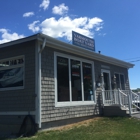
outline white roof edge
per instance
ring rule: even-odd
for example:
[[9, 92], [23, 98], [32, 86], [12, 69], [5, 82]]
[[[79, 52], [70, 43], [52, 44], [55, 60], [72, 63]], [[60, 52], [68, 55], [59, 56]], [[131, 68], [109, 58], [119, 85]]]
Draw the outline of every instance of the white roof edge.
[[104, 62], [112, 64], [123, 67], [128, 68], [133, 68], [134, 64], [129, 63], [115, 58], [103, 55], [89, 50], [87, 50], [83, 48], [81, 48], [77, 46], [63, 42], [48, 36], [43, 34], [41, 34], [41, 36], [46, 37], [47, 37], [47, 40], [46, 47], [47, 45], [53, 48], [57, 48], [56, 49], [69, 52], [83, 56], [87, 58], [93, 59]]
[[84, 57], [88, 58], [93, 59], [115, 65], [127, 68], [131, 68], [135, 65], [112, 57], [107, 56], [90, 51], [83, 48], [81, 48], [77, 46], [63, 42], [49, 36], [45, 35], [41, 33], [39, 33], [25, 38], [24, 38], [9, 42], [2, 44], [0, 44], [0, 48], [1, 48], [17, 44], [27, 42], [25, 41], [29, 41], [37, 39], [43, 43], [43, 39], [46, 38], [47, 42], [46, 40], [46, 46], [47, 46], [60, 50], [72, 53], [77, 54]]
[[27, 37], [22, 38], [8, 42], [1, 44], [0, 43], [0, 48], [4, 48], [5, 47], [10, 46], [21, 43], [28, 41], [34, 40], [37, 39], [37, 38], [39, 35], [40, 34], [37, 34]]

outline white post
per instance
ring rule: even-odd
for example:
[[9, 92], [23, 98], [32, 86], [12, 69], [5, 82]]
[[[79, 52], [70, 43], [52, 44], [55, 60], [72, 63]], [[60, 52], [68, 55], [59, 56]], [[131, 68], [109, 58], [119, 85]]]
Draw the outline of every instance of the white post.
[[115, 104], [117, 104], [117, 97], [116, 90], [114, 90], [114, 96]]
[[130, 117], [132, 114], [132, 110], [131, 106], [132, 102], [131, 97], [131, 91], [129, 91], [128, 98], [129, 107], [129, 111]]
[[102, 94], [103, 106], [105, 102], [105, 97], [104, 88], [104, 84], [103, 73], [101, 73], [101, 80], [102, 84], [101, 82], [102, 92]]
[[104, 89], [102, 89], [102, 100], [104, 106], [105, 100], [104, 93]]
[[121, 97], [119, 89], [118, 90], [118, 100], [120, 107], [122, 103], [121, 102]]

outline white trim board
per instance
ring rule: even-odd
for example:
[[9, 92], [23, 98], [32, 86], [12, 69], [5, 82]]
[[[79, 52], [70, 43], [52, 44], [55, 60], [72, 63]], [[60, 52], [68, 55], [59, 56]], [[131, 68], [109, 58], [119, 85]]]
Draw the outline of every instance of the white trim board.
[[8, 111], [6, 112], [0, 112], [0, 115], [35, 115], [35, 111]]
[[17, 44], [22, 43], [33, 40], [37, 40], [40, 41], [41, 44], [43, 44], [45, 37], [46, 39], [46, 46], [60, 50], [67, 52], [69, 52], [73, 54], [77, 54], [77, 55], [96, 60], [103, 62], [104, 62], [115, 65], [127, 68], [131, 68], [135, 65], [115, 58], [103, 55], [89, 50], [87, 50], [83, 48], [81, 48], [77, 46], [60, 41], [49, 36], [45, 35], [41, 33], [38, 33], [38, 34], [21, 39], [14, 41], [12, 41], [8, 43], [0, 44], [0, 48], [7, 47]]

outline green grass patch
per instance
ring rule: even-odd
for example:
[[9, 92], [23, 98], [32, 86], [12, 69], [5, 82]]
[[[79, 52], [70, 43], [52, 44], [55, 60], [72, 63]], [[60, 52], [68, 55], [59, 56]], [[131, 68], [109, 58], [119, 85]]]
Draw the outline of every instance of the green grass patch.
[[120, 117], [116, 117], [110, 118], [104, 117], [102, 118], [94, 118], [90, 121], [81, 123], [68, 128], [64, 127], [64, 129], [61, 129], [49, 131], [37, 133], [35, 136], [28, 138], [20, 138], [17, 140], [140, 140], [140, 120], [134, 119], [135, 118]]

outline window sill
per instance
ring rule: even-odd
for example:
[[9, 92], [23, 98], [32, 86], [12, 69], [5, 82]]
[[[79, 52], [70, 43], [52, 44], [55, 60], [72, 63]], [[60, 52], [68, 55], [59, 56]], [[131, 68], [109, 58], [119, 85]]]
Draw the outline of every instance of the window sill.
[[90, 105], [94, 105], [97, 103], [94, 101], [86, 101], [82, 102], [84, 101], [76, 102], [72, 101], [74, 102], [57, 102], [55, 105], [55, 107], [65, 107], [78, 106]]

